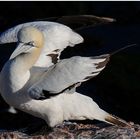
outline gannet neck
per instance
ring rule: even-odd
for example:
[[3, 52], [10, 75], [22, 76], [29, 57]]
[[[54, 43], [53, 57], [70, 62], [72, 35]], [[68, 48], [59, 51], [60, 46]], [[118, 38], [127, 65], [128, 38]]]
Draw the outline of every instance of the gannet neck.
[[26, 99], [26, 98], [22, 96], [26, 95], [24, 94], [21, 96], [19, 96], [19, 94], [12, 94], [15, 93], [20, 92], [25, 89], [24, 88], [28, 82], [30, 78], [30, 68], [35, 64], [39, 57], [42, 49], [44, 39], [42, 33], [40, 33], [40, 31], [35, 28], [28, 28], [30, 27], [22, 29], [18, 35], [18, 39], [19, 39], [18, 45], [14, 52], [12, 54], [9, 60], [4, 66], [1, 72], [0, 82], [3, 81], [8, 84], [1, 86], [2, 93], [4, 98], [7, 102], [15, 105], [15, 100], [20, 98], [24, 99], [22, 98]]
[[18, 69], [19, 72], [23, 74], [24, 73], [25, 73], [31, 69], [29, 68], [33, 68], [32, 67], [38, 59], [38, 58], [40, 54], [40, 50], [36, 50], [38, 51], [35, 51], [30, 54], [26, 54], [20, 55], [15, 58], [11, 61], [13, 67], [11, 68], [16, 69]]

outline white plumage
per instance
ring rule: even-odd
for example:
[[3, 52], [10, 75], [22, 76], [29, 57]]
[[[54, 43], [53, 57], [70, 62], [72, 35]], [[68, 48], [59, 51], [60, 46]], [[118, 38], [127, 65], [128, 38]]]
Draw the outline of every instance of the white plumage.
[[82, 42], [83, 38], [78, 34], [73, 31], [68, 27], [57, 23], [45, 22], [34, 22], [20, 25], [10, 29], [1, 35], [0, 40], [1, 43], [12, 42], [18, 42], [17, 48], [15, 50], [12, 54], [10, 58], [6, 63], [1, 72], [0, 79], [0, 88], [1, 94], [7, 103], [14, 107], [31, 114], [37, 117], [44, 119], [48, 125], [52, 127], [63, 122], [65, 120], [74, 120], [95, 119], [107, 122], [112, 124], [123, 125], [121, 126], [128, 125], [125, 121], [114, 117], [101, 109], [99, 107], [92, 99], [86, 96], [80, 94], [75, 91], [76, 87], [80, 85], [80, 83], [85, 81], [99, 74], [101, 70], [103, 70], [108, 61], [109, 57], [108, 54], [100, 56], [94, 57], [84, 57], [76, 56], [69, 59], [61, 60], [55, 64], [49, 61], [48, 60], [49, 56], [45, 57], [47, 55], [58, 53], [60, 54], [61, 51], [68, 46], [74, 46], [74, 45]]

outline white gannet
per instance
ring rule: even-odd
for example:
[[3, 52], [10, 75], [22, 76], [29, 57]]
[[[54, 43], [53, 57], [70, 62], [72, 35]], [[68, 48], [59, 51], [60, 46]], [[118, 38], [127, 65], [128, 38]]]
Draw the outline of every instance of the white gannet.
[[[109, 59], [109, 54], [93, 57], [83, 57], [77, 56], [66, 59], [61, 60], [48, 68], [48, 65], [44, 66], [42, 62], [38, 65], [41, 67], [34, 67], [40, 58], [44, 49], [44, 45], [47, 49], [47, 43], [50, 44], [49, 39], [46, 42], [46, 38], [52, 38], [50, 31], [46, 36], [37, 27], [28, 25], [20, 28], [17, 32], [16, 42], [18, 42], [17, 47], [12, 54], [10, 58], [6, 63], [3, 68], [0, 75], [0, 91], [2, 96], [7, 103], [12, 106], [37, 117], [44, 119], [49, 126], [52, 127], [62, 123], [65, 120], [83, 120], [88, 119], [92, 120], [95, 119], [113, 124], [124, 126], [128, 125], [128, 123], [118, 118], [111, 115], [103, 110], [89, 97], [83, 95], [75, 91], [76, 87], [80, 85], [80, 83], [84, 82], [97, 75], [104, 69]], [[81, 36], [71, 30], [75, 36], [70, 37], [70, 41], [66, 39], [69, 43], [73, 42], [72, 45], [82, 42], [83, 40]], [[55, 39], [62, 37], [57, 35], [56, 38], [53, 38], [51, 43], [55, 42]], [[66, 36], [62, 35], [64, 41]], [[61, 44], [58, 40], [58, 44], [61, 45]], [[67, 43], [64, 45], [68, 45]]]

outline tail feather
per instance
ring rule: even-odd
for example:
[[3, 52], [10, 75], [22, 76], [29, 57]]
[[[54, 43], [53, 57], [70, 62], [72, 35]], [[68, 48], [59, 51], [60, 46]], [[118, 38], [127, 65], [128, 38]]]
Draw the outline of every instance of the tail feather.
[[117, 117], [112, 115], [109, 115], [105, 117], [105, 121], [111, 124], [112, 124], [123, 127], [130, 126], [128, 127], [132, 126], [124, 120], [121, 119]]

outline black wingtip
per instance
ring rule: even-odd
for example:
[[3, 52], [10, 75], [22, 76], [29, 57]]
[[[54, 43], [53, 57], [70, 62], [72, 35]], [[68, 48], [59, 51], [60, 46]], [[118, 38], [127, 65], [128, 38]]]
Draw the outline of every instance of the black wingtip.
[[97, 57], [92, 57], [92, 59], [105, 59], [105, 60], [96, 64], [96, 68], [98, 69], [102, 68], [106, 66], [110, 59], [110, 54], [103, 54], [105, 55], [95, 56]]
[[44, 94], [45, 99], [50, 99], [48, 98], [54, 97], [62, 93], [52, 93], [46, 90], [42, 90], [43, 96]]
[[125, 121], [117, 117], [112, 115], [108, 115], [105, 119], [105, 121], [106, 121], [112, 124], [123, 127], [130, 127], [131, 125]]

